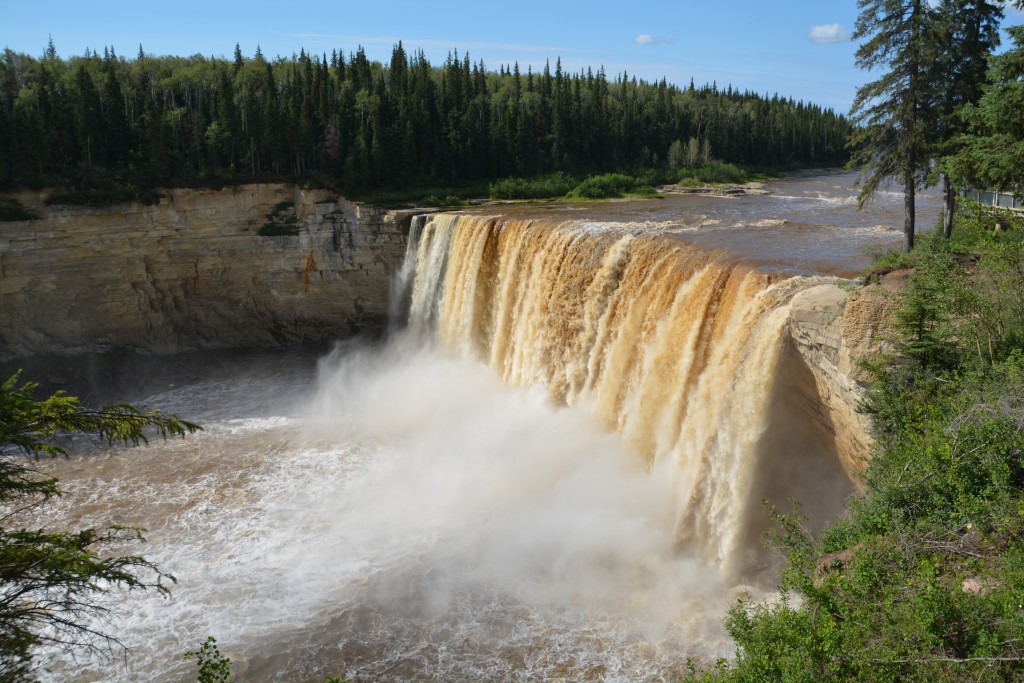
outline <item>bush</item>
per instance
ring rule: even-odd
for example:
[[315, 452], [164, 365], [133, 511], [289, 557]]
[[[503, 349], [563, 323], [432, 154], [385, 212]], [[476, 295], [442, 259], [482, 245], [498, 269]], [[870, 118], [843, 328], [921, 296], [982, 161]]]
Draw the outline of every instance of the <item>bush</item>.
[[621, 197], [625, 195], [656, 196], [656, 190], [635, 177], [619, 173], [612, 173], [588, 177], [569, 192], [567, 197], [586, 199], [600, 199]]
[[274, 237], [279, 236], [297, 236], [299, 232], [298, 219], [294, 210], [294, 201], [281, 201], [275, 205], [267, 220], [257, 233], [260, 236]]
[[705, 165], [693, 168], [681, 168], [678, 172], [678, 184], [684, 186], [692, 186], [711, 183], [726, 184], [741, 184], [747, 182], [750, 177], [745, 169], [736, 165], [720, 162], [712, 162]]
[[534, 178], [518, 178], [514, 177], [496, 181], [490, 185], [488, 194], [491, 199], [507, 200], [518, 199], [540, 199], [555, 198], [565, 196], [575, 185], [576, 181], [565, 173], [560, 172]]
[[439, 208], [464, 206], [466, 202], [455, 195], [450, 194], [442, 197], [435, 195], [429, 195], [420, 202], [423, 206]]
[[205, 642], [201, 645], [199, 650], [186, 652], [184, 656], [185, 660], [194, 660], [198, 668], [197, 683], [231, 683], [231, 660], [221, 653], [214, 637], [210, 635]]

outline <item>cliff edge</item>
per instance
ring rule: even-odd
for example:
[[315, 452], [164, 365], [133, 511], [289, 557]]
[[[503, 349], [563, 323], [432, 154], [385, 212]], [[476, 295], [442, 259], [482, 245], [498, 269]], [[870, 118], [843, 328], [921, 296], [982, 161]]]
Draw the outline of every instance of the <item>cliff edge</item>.
[[812, 427], [821, 438], [833, 441], [839, 461], [857, 484], [857, 476], [866, 467], [871, 445], [870, 422], [857, 408], [864, 398], [868, 376], [859, 361], [888, 351], [897, 301], [889, 289], [875, 285], [849, 290], [834, 284], [820, 284], [801, 291], [792, 299], [789, 328], [787, 358], [791, 380], [791, 398], [803, 404], [803, 414], [811, 417]]
[[334, 339], [355, 332], [382, 328], [387, 318], [389, 284], [404, 255], [411, 212], [390, 212], [351, 203], [326, 190], [306, 190], [283, 184], [251, 184], [223, 190], [166, 189], [157, 205], [129, 203], [100, 208], [46, 205], [47, 192], [20, 192], [14, 197], [40, 219], [0, 223], [0, 359], [37, 354], [73, 354], [121, 349], [163, 353], [201, 348], [260, 347]]

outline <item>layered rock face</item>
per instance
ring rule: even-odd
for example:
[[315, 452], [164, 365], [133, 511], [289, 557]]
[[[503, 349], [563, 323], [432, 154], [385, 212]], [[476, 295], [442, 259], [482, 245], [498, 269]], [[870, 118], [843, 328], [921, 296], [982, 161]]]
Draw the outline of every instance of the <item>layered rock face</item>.
[[788, 329], [787, 358], [784, 365], [790, 394], [786, 399], [802, 403], [804, 414], [812, 417], [808, 428], [835, 441], [837, 455], [847, 472], [854, 474], [864, 471], [870, 451], [870, 425], [867, 416], [857, 410], [863, 398], [868, 375], [859, 362], [888, 350], [897, 302], [888, 288], [871, 286], [850, 291], [833, 284], [823, 284], [800, 291], [793, 299]]
[[167, 189], [158, 205], [130, 203], [101, 208], [44, 205], [45, 193], [20, 193], [16, 198], [40, 220], [0, 223], [0, 359], [35, 354], [72, 354], [120, 349], [165, 353], [198, 348], [259, 347], [331, 339], [382, 326], [387, 316], [389, 284], [404, 255], [410, 215], [354, 205], [325, 190], [302, 190], [289, 185], [259, 184], [220, 190]]

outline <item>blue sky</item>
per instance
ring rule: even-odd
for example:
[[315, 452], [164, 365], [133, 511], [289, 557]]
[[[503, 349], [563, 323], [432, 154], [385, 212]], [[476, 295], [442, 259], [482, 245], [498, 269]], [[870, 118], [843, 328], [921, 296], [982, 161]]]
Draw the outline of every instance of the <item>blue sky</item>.
[[[856, 88], [868, 78], [854, 66], [854, 46], [848, 39], [857, 15], [856, 0], [789, 0], [781, 4], [740, 0], [675, 0], [671, 2], [636, 2], [509, 0], [500, 3], [433, 0], [236, 1], [182, 0], [172, 3], [158, 1], [0, 0], [0, 46], [40, 56], [51, 35], [61, 57], [113, 46], [119, 54], [135, 56], [140, 42], [148, 54], [231, 56], [236, 41], [250, 57], [259, 44], [265, 56], [289, 56], [303, 48], [316, 54], [342, 48], [347, 54], [361, 44], [371, 59], [388, 60], [393, 45], [400, 39], [407, 49], [422, 49], [433, 64], [440, 64], [454, 48], [496, 70], [501, 63], [542, 68], [546, 59], [561, 58], [563, 67], [571, 71], [603, 65], [610, 76], [623, 72], [650, 80], [664, 78], [678, 84], [714, 82], [756, 92], [789, 96], [847, 112]], [[1012, 9], [1007, 16], [1013, 23], [1024, 22], [1024, 14]]]

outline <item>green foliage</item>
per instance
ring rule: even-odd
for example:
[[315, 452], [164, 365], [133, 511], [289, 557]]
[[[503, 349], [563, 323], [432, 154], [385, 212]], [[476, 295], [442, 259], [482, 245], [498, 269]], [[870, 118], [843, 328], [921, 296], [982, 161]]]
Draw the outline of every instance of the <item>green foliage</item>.
[[460, 198], [458, 196], [450, 194], [442, 197], [435, 195], [430, 195], [424, 198], [421, 202], [423, 206], [432, 207], [453, 207], [462, 206], [466, 203]]
[[873, 262], [864, 272], [862, 277], [865, 284], [878, 283], [881, 277], [896, 270], [913, 267], [916, 262], [916, 254], [912, 252], [885, 250], [872, 253]]
[[535, 178], [507, 178], [491, 184], [489, 194], [492, 199], [549, 199], [565, 197], [575, 199], [600, 199], [619, 198], [627, 196], [648, 198], [659, 196], [652, 185], [659, 183], [665, 174], [654, 170], [650, 170], [638, 176], [634, 176], [621, 173], [612, 173], [588, 176], [582, 181], [578, 181], [567, 174], [561, 172]]
[[496, 181], [490, 185], [488, 194], [491, 199], [505, 200], [524, 199], [542, 199], [564, 197], [576, 186], [577, 181], [563, 172], [559, 172], [535, 178], [507, 178]]
[[657, 194], [655, 190], [638, 178], [620, 173], [613, 173], [588, 177], [567, 193], [567, 197], [582, 199], [601, 199], [622, 197], [627, 195], [634, 196], [651, 196]]
[[197, 683], [231, 683], [231, 675], [230, 671], [231, 659], [222, 655], [216, 643], [216, 638], [210, 635], [198, 650], [186, 652], [184, 656], [185, 660], [194, 660], [198, 667]]
[[[351, 199], [365, 203], [385, 207], [441, 206], [445, 205], [454, 206], [467, 204], [473, 199], [487, 195], [487, 185], [479, 182], [462, 185], [452, 185], [439, 187], [431, 186], [411, 187], [399, 190], [376, 190], [361, 192], [348, 195]], [[444, 204], [450, 200], [451, 204]]]
[[173, 578], [140, 556], [110, 556], [110, 549], [143, 540], [140, 529], [117, 527], [104, 530], [87, 529], [69, 532], [31, 530], [17, 526], [25, 523], [33, 510], [61, 493], [57, 480], [41, 475], [32, 465], [39, 457], [67, 455], [65, 440], [76, 434], [92, 435], [112, 444], [136, 445], [147, 442], [151, 431], [165, 438], [193, 432], [200, 427], [159, 411], [143, 411], [123, 403], [94, 410], [82, 407], [78, 400], [60, 391], [41, 401], [34, 396], [37, 384], [20, 382], [17, 374], [0, 385], [0, 501], [6, 511], [0, 518], [0, 679], [7, 681], [32, 681], [34, 648], [45, 643], [72, 649], [118, 646], [116, 639], [89, 626], [90, 619], [106, 614], [108, 609], [94, 602], [97, 595], [114, 590], [156, 590], [164, 594]]
[[39, 217], [30, 212], [16, 199], [0, 199], [0, 222], [9, 222], [35, 220]]
[[964, 264], [946, 249], [934, 248], [929, 258], [918, 259], [914, 273], [910, 277], [908, 289], [903, 297], [903, 305], [897, 316], [897, 327], [903, 335], [903, 351], [908, 357], [917, 359], [923, 367], [945, 367], [955, 361], [955, 350], [951, 347], [955, 342], [952, 327], [960, 316], [968, 311], [971, 297], [967, 286], [967, 272]]
[[1024, 187], [1024, 118], [1020, 113], [1024, 108], [1024, 25], [1006, 29], [1015, 43], [1013, 48], [992, 58], [989, 85], [983, 96], [975, 103], [966, 106], [958, 113], [968, 130], [955, 139], [956, 151], [943, 160], [943, 167], [958, 183], [983, 188], [993, 188], [1011, 191]]
[[734, 164], [714, 161], [694, 168], [684, 167], [678, 170], [678, 184], [684, 186], [696, 186], [710, 184], [742, 184], [749, 180], [748, 172], [743, 168]]

